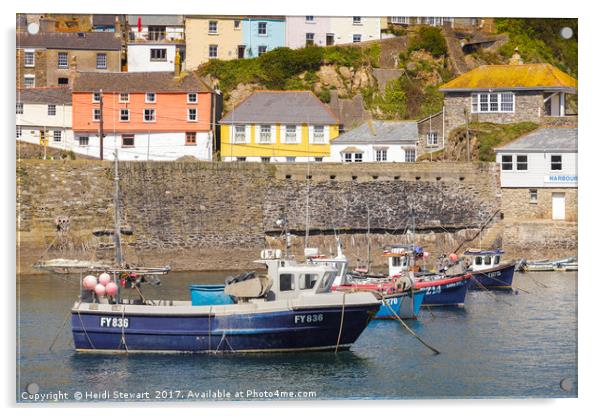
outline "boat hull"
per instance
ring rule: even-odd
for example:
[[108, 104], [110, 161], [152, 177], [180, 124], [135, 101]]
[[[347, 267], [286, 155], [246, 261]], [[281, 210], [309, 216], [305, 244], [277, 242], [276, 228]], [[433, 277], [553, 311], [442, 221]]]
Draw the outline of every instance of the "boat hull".
[[473, 276], [469, 289], [473, 290], [486, 289], [511, 289], [515, 268], [515, 263], [509, 263], [494, 268], [471, 272]]
[[75, 347], [78, 351], [107, 352], [185, 352], [192, 353], [215, 352], [262, 352], [320, 350], [347, 349], [356, 341], [378, 308], [378, 304], [358, 306], [347, 305], [343, 315], [341, 306], [333, 307], [307, 308], [274, 312], [217, 316], [205, 313], [196, 315], [188, 314], [184, 315], [170, 314], [155, 315], [131, 314], [126, 312], [88, 311], [73, 310], [71, 321]]
[[[416, 291], [410, 294], [404, 294], [403, 296], [386, 298], [386, 301], [391, 308], [384, 304], [379, 309], [374, 319], [396, 319], [395, 313], [403, 319], [417, 319], [419, 313], [425, 297], [426, 290], [419, 290], [421, 291]], [[392, 308], [395, 314], [391, 310]]]
[[470, 283], [470, 278], [459, 280], [452, 282], [443, 284], [436, 286], [430, 286], [426, 288], [426, 292], [423, 303], [423, 306], [449, 306], [464, 305], [466, 296]]

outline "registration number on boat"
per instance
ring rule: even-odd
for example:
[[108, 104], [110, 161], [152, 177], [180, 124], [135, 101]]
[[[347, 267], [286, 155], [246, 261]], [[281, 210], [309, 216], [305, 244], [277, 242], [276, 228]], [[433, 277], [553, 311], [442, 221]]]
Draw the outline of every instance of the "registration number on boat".
[[117, 318], [105, 317], [101, 317], [100, 320], [100, 327], [124, 328], [127, 328], [129, 325], [129, 319], [127, 318]]
[[294, 323], [297, 324], [313, 323], [318, 322], [322, 322], [324, 318], [323, 319], [323, 314], [304, 314], [302, 315], [295, 315], [294, 318]]

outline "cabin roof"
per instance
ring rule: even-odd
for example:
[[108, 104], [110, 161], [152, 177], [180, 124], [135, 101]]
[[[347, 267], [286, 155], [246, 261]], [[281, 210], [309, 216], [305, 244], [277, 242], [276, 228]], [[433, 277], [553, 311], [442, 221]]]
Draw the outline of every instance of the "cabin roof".
[[467, 255], [493, 255], [502, 254], [505, 252], [501, 249], [487, 250], [472, 249], [468, 249], [470, 250], [466, 250], [464, 254]]

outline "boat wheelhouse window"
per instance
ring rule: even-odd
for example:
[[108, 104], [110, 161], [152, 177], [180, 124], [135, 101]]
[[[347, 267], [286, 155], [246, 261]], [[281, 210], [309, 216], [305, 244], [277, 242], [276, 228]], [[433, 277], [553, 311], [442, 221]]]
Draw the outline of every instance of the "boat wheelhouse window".
[[480, 256], [476, 256], [474, 261], [475, 265], [482, 265], [482, 257]]
[[491, 257], [492, 256], [485, 256], [484, 259], [484, 264], [487, 265], [491, 265], [492, 260]]
[[497, 265], [500, 263], [500, 255], [496, 255], [494, 259], [494, 264]]
[[320, 286], [321, 289], [320, 292], [324, 292], [329, 291], [336, 277], [336, 273], [334, 272], [327, 272], [329, 273], [325, 273], [321, 283]]
[[304, 274], [299, 277], [299, 286], [300, 290], [303, 290], [312, 289], [315, 285], [320, 275], [316, 274]]
[[281, 274], [279, 278], [280, 280], [280, 291], [290, 291], [295, 289], [294, 282], [294, 276], [291, 274]]
[[400, 267], [401, 265], [401, 257], [392, 257], [392, 266], [395, 267]]

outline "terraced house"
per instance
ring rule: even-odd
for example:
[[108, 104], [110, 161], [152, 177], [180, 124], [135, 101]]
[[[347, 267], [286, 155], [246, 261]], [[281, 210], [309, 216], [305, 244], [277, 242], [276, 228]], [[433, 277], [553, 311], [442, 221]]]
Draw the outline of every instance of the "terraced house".
[[257, 91], [221, 119], [221, 159], [225, 161], [282, 162], [323, 162], [330, 156], [330, 142], [339, 135], [339, 121], [330, 110], [311, 91]]
[[291, 48], [301, 48], [309, 45], [328, 46], [342, 44], [355, 43], [374, 40], [379, 40], [381, 35], [381, 17], [375, 17], [354, 16], [340, 17], [313, 16], [286, 16], [286, 45]]
[[138, 72], [134, 73], [78, 73], [75, 79], [73, 93], [73, 129], [77, 145], [74, 152], [100, 157], [100, 131], [102, 127], [104, 133], [103, 152], [104, 158], [111, 159], [115, 148], [119, 148], [119, 158], [123, 160], [174, 160], [184, 156], [192, 156], [200, 160], [212, 160], [211, 116], [212, 112], [211, 90], [196, 75], [183, 73], [177, 76], [170, 72]]

